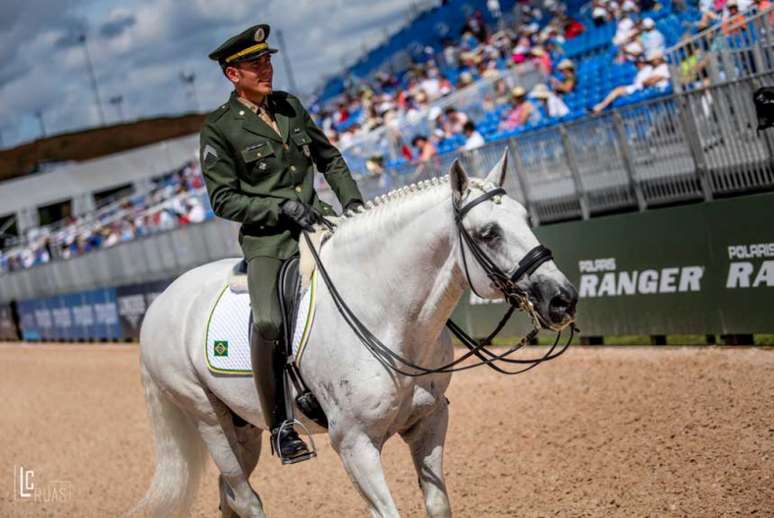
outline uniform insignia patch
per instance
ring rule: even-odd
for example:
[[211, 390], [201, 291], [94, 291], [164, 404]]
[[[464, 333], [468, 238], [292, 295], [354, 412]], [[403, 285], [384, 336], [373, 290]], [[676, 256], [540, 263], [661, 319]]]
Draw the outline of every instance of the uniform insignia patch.
[[205, 166], [213, 161], [218, 159], [218, 155], [217, 150], [213, 147], [211, 145], [207, 144], [204, 149], [203, 154], [203, 161]]
[[309, 158], [311, 155], [310, 149], [309, 145], [304, 145], [303, 147], [303, 151], [306, 157]]
[[259, 169], [262, 171], [266, 170], [267, 166], [268, 165], [264, 162], [262, 162], [261, 164], [260, 162]]

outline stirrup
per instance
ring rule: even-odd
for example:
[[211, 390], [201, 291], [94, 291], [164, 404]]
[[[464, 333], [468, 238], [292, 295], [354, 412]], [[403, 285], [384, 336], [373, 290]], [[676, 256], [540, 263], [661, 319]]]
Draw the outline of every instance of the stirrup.
[[[276, 436], [276, 443], [272, 439], [271, 444], [272, 451], [275, 452], [280, 459], [283, 465], [294, 464], [308, 460], [317, 456], [315, 443], [308, 429], [299, 420], [294, 419], [292, 420], [285, 420], [278, 430]], [[302, 430], [311, 445], [307, 453], [290, 458], [284, 457], [282, 456], [279, 443], [279, 438], [283, 430], [287, 427], [293, 428], [297, 424]]]

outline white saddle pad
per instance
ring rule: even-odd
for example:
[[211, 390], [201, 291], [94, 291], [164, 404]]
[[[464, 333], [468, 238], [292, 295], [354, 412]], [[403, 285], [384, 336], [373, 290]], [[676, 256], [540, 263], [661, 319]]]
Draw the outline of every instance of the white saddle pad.
[[[214, 373], [230, 375], [252, 375], [252, 369], [248, 329], [250, 314], [250, 306], [249, 293], [234, 293], [227, 284], [220, 293], [212, 307], [205, 332], [205, 355], [209, 370]], [[292, 345], [293, 354], [298, 365], [309, 336], [314, 319], [315, 297], [317, 278], [316, 272], [313, 272], [309, 287], [301, 297]]]

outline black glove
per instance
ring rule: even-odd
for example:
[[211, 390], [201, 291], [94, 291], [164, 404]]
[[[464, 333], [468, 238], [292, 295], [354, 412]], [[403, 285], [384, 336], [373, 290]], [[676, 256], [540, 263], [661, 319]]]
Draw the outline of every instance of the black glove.
[[344, 212], [351, 211], [355, 212], [360, 208], [364, 206], [363, 202], [359, 200], [354, 200], [350, 202], [344, 208]]
[[281, 204], [280, 209], [282, 214], [293, 221], [304, 230], [311, 232], [315, 232], [314, 225], [322, 222], [322, 217], [318, 211], [313, 208], [308, 206], [303, 203], [293, 200], [287, 200]]

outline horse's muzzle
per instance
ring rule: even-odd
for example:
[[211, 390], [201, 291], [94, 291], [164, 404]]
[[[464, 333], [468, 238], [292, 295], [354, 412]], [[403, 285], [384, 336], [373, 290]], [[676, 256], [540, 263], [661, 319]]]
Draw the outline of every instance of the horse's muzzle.
[[529, 294], [541, 318], [547, 326], [555, 330], [561, 330], [574, 321], [578, 297], [577, 291], [573, 285], [565, 279], [561, 281], [545, 276], [540, 276], [530, 284]]

